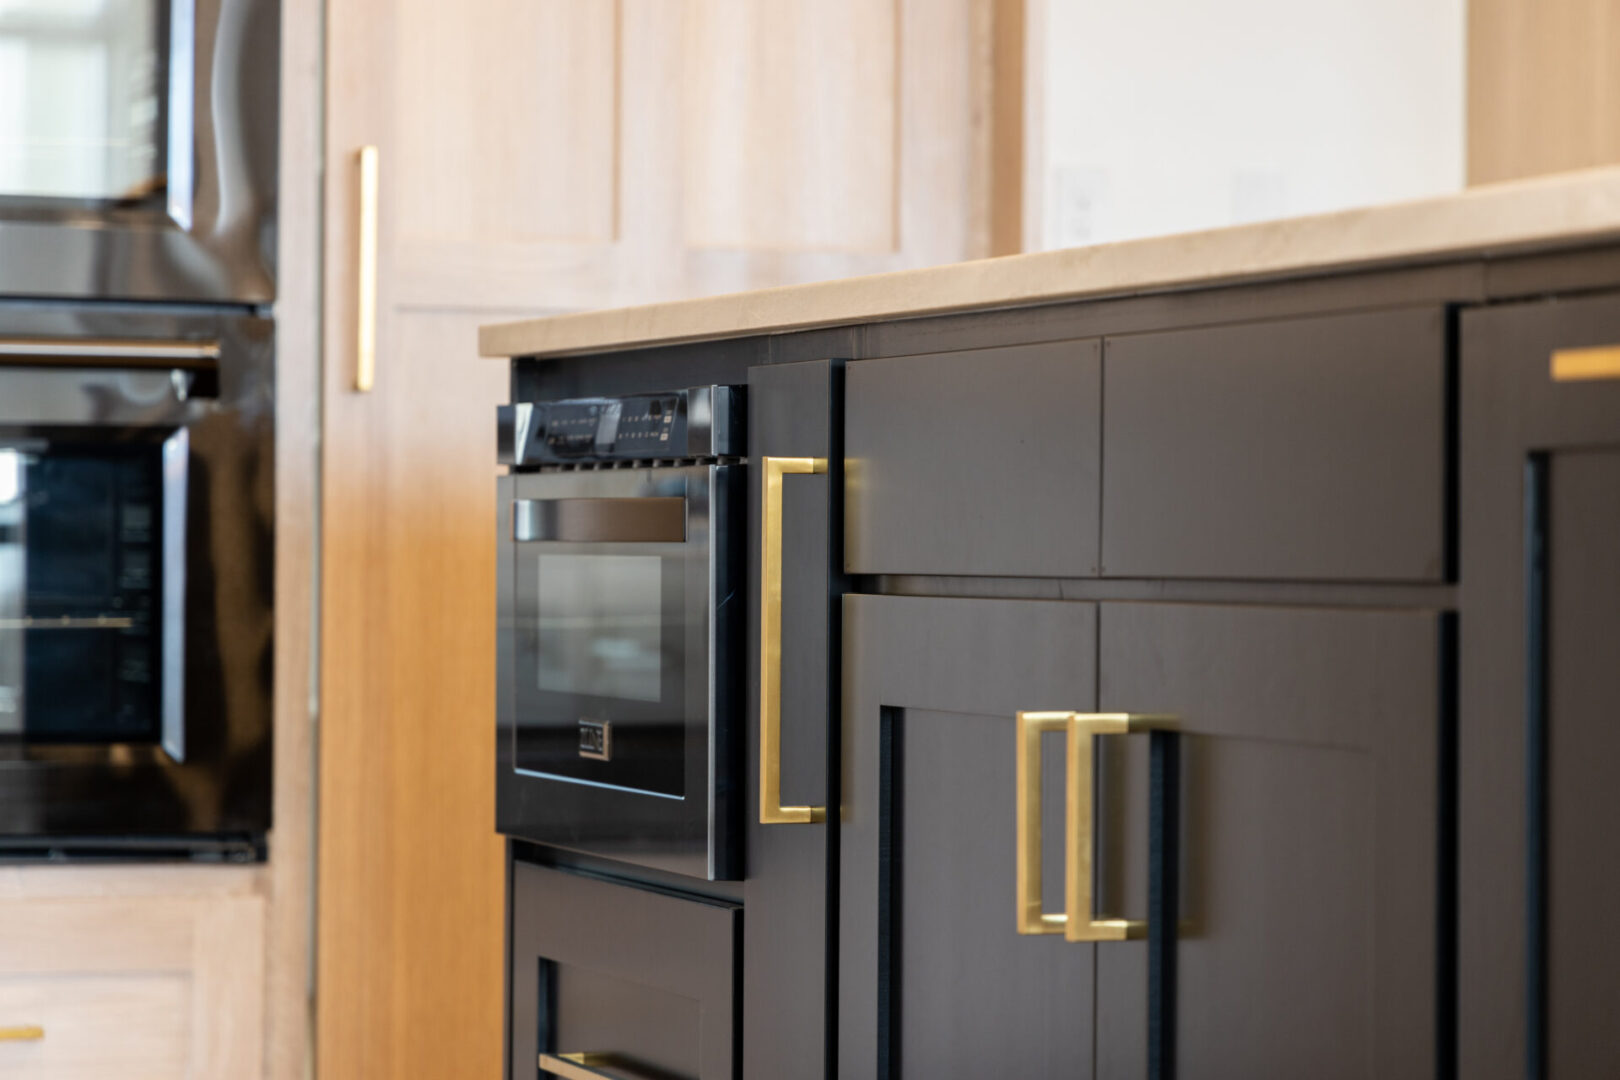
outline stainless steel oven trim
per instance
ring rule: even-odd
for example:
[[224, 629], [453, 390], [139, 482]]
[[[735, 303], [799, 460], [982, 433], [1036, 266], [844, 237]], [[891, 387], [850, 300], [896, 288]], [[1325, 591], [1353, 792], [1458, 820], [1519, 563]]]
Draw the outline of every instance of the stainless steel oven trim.
[[19, 296], [260, 303], [275, 299], [280, 37], [280, 0], [171, 0], [166, 193], [150, 205], [101, 209], [75, 205], [39, 210], [35, 200], [11, 199], [0, 202], [0, 294]]

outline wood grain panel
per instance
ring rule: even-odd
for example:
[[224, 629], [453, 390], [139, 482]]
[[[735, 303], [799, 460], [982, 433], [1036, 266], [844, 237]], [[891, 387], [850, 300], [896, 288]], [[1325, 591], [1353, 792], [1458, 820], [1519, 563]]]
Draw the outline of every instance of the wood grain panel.
[[1611, 0], [1470, 0], [1468, 5], [1467, 174], [1471, 185], [1620, 161], [1620, 68], [1613, 60], [1620, 52], [1620, 7]]
[[494, 698], [494, 407], [506, 395], [503, 365], [473, 361], [476, 317], [457, 313], [393, 313], [381, 323], [378, 383], [370, 395], [355, 394], [338, 364], [328, 369], [324, 525], [323, 678], [319, 935], [319, 1069], [327, 1076], [498, 1076], [501, 1042], [503, 850], [493, 824]]
[[617, 174], [618, 0], [484, 0], [473, 8], [431, 0], [412, 0], [398, 5], [397, 54], [393, 85], [401, 118], [394, 154], [400, 243], [432, 238], [512, 244], [540, 241], [605, 242], [614, 239]]
[[685, 6], [682, 121], [685, 141], [685, 230], [691, 246], [807, 250], [892, 251], [896, 242], [898, 4], [893, 0], [688, 0]]

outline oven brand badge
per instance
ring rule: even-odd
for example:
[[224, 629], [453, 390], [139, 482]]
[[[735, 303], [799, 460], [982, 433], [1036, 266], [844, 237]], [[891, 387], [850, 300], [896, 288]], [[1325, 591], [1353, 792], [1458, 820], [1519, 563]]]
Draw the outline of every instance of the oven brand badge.
[[606, 761], [611, 759], [612, 749], [611, 722], [581, 718], [578, 723], [579, 736], [578, 747], [579, 757]]

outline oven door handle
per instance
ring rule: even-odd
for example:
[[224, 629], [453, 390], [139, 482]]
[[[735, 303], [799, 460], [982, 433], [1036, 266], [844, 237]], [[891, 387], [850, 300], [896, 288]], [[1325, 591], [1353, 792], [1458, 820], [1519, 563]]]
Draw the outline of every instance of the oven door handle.
[[806, 806], [783, 806], [781, 800], [781, 691], [783, 484], [785, 474], [825, 474], [829, 463], [823, 458], [764, 456], [762, 462], [764, 491], [761, 566], [759, 791], [761, 824], [811, 824], [825, 821], [826, 807]]
[[686, 498], [679, 496], [648, 496], [623, 498], [588, 498], [520, 499], [512, 503], [513, 540], [518, 542], [641, 543], [680, 543], [686, 540]]

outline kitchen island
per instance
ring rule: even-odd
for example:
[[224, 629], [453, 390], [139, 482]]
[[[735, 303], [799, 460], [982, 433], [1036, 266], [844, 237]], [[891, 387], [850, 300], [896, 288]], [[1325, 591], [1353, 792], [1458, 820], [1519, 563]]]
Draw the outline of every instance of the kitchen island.
[[[1620, 948], [1602, 931], [1620, 885], [1607, 775], [1620, 746], [1613, 705], [1620, 691], [1620, 352], [1620, 170], [1593, 170], [1398, 206], [484, 329], [483, 352], [512, 358], [512, 401], [536, 402], [712, 385], [747, 386], [749, 640], [743, 724], [747, 819], [740, 882], [688, 878], [512, 841], [510, 1074], [532, 1076], [537, 1054], [605, 1053], [628, 1065], [698, 1077], [1195, 1076], [1604, 1076], [1620, 1059]], [[776, 516], [761, 515], [767, 458], [821, 464], [778, 480]], [[826, 813], [757, 813], [762, 774], [779, 774], [779, 800]], [[559, 909], [593, 928], [562, 937], [539, 929]]]

